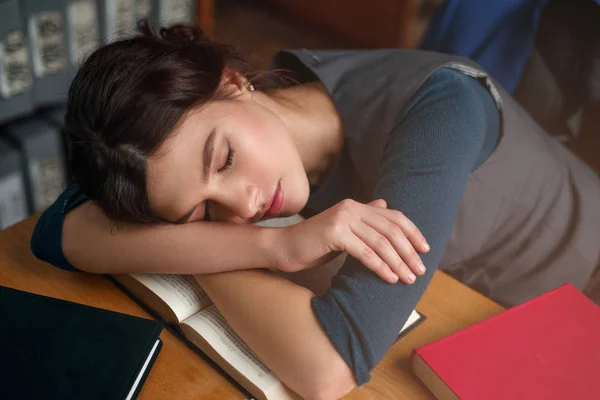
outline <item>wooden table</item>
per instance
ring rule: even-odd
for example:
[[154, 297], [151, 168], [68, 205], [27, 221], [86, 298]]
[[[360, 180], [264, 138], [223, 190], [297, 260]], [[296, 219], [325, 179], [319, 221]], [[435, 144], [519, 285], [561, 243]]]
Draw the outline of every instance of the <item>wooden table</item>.
[[[416, 309], [427, 316], [427, 320], [393, 346], [374, 372], [370, 382], [350, 393], [345, 399], [406, 399], [415, 400], [432, 398], [416, 378], [411, 375], [409, 365], [409, 355], [414, 348], [433, 341], [503, 311], [502, 307], [439, 271]], [[66, 272], [50, 266], [36, 259], [29, 250], [29, 239], [37, 218], [33, 217], [0, 233], [0, 285], [142, 317], [151, 318], [146, 312], [105, 277], [91, 274]], [[140, 394], [140, 399], [158, 399], [171, 398], [175, 399], [230, 400], [245, 399], [245, 396], [179, 339], [165, 329], [161, 335], [163, 348]]]

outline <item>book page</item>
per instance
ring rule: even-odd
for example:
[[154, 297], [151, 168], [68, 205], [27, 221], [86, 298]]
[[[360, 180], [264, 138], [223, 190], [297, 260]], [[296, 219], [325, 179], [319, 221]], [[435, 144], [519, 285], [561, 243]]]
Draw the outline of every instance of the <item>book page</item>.
[[401, 334], [403, 332], [411, 326], [421, 318], [420, 314], [415, 310], [413, 310], [408, 319], [401, 330], [400, 331]]
[[290, 226], [295, 224], [304, 220], [303, 216], [297, 214], [287, 217], [275, 218], [263, 220], [256, 223], [254, 225], [265, 227], [271, 227], [273, 228]]
[[271, 372], [268, 368], [230, 327], [214, 305], [210, 306], [182, 322], [181, 327], [186, 337], [204, 351], [218, 364], [229, 373], [248, 390], [258, 398], [267, 399], [296, 399], [296, 395], [284, 386]]
[[[131, 274], [113, 276], [143, 302], [153, 309], [169, 322], [180, 322], [203, 309], [212, 303], [206, 294], [201, 288], [192, 275], [154, 274]], [[169, 316], [168, 310], [164, 310], [165, 305], [169, 308], [173, 315]]]

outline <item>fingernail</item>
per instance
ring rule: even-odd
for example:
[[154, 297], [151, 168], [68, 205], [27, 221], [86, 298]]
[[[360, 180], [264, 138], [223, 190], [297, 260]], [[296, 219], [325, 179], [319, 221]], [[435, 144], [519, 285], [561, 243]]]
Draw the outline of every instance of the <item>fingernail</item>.
[[430, 247], [426, 240], [425, 241], [424, 239], [423, 244], [425, 251], [429, 251], [430, 249]]
[[417, 268], [420, 273], [425, 273], [426, 269], [423, 263], [421, 262], [418, 266]]
[[399, 277], [394, 273], [390, 272], [389, 275], [389, 276], [394, 283], [398, 281], [399, 279]]
[[416, 276], [412, 273], [408, 273], [407, 276], [408, 281], [411, 283], [412, 283], [416, 280]]

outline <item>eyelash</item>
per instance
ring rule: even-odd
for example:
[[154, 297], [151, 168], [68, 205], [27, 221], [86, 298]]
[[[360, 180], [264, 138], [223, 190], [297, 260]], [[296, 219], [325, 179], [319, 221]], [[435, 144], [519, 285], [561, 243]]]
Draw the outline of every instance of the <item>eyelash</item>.
[[230, 145], [226, 161], [224, 166], [217, 171], [220, 173], [224, 172], [231, 168], [232, 167], [235, 151], [235, 149], [233, 149]]
[[[230, 145], [228, 152], [227, 158], [224, 166], [217, 171], [220, 173], [222, 173], [228, 170], [232, 167], [235, 150]], [[208, 200], [205, 205], [205, 214], [203, 220], [204, 221], [210, 222], [211, 220], [210, 215], [208, 211]]]

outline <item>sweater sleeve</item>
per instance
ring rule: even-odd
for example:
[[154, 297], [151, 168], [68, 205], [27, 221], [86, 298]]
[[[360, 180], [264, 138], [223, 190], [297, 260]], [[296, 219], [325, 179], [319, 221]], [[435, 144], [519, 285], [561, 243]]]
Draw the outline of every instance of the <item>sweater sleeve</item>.
[[385, 282], [354, 258], [349, 257], [340, 271], [333, 279], [331, 288], [321, 296], [312, 298], [312, 308], [323, 329], [353, 372], [358, 386], [370, 380], [370, 371], [379, 363], [422, 296], [437, 268], [452, 230], [466, 184], [471, 171], [488, 158], [497, 143], [500, 127], [499, 111], [490, 94], [474, 79], [453, 70], [441, 69], [429, 77], [402, 112], [383, 154], [374, 198], [386, 199], [389, 208], [400, 210], [421, 229], [432, 249], [421, 256], [428, 270], [412, 284], [390, 284]]
[[62, 233], [64, 216], [70, 211], [87, 200], [86, 196], [81, 192], [76, 184], [70, 183], [54, 203], [42, 214], [35, 227], [30, 240], [30, 247], [33, 254], [38, 258], [49, 263], [54, 266], [63, 269], [71, 271], [80, 271], [71, 265], [63, 254], [62, 243]]

